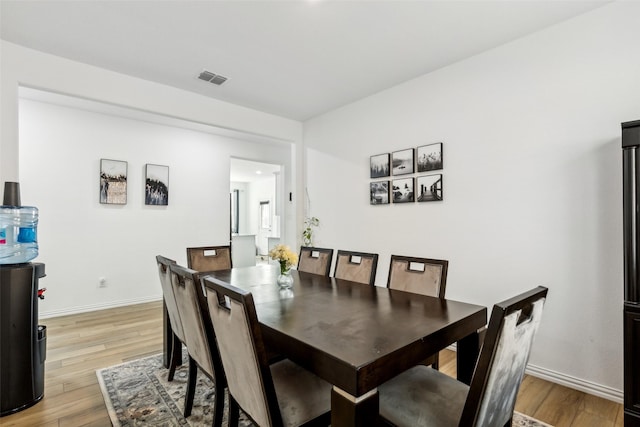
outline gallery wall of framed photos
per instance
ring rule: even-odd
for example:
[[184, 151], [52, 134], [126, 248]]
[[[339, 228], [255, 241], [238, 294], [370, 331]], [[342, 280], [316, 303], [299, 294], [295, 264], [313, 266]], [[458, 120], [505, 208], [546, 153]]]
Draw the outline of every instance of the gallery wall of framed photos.
[[[382, 205], [396, 203], [430, 202], [443, 200], [443, 174], [431, 172], [443, 170], [443, 143], [440, 142], [377, 155], [370, 156], [370, 178], [375, 180], [370, 183], [370, 205]], [[385, 180], [378, 180], [381, 178], [390, 178]]]
[[[99, 200], [101, 204], [116, 204], [123, 205], [127, 204], [127, 184], [128, 162], [124, 161], [107, 159], [100, 159], [100, 191]], [[154, 205], [167, 206], [169, 193], [168, 187], [169, 183], [169, 166], [150, 164], [145, 164], [145, 205]]]

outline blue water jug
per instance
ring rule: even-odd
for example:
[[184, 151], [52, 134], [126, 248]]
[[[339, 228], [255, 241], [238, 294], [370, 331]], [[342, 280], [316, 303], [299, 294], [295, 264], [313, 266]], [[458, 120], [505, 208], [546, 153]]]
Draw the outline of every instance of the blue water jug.
[[38, 256], [37, 226], [38, 224], [38, 208], [30, 206], [20, 206], [19, 184], [14, 182], [5, 182], [5, 191], [3, 204], [0, 208], [0, 264], [14, 264], [25, 263], [30, 261]]

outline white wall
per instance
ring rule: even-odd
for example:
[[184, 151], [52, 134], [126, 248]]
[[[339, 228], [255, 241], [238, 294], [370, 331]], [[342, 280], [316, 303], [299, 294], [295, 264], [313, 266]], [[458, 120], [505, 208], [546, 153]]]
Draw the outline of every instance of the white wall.
[[[314, 215], [324, 224], [317, 234], [316, 245], [380, 253], [377, 285], [385, 285], [391, 253], [449, 259], [447, 297], [488, 306], [540, 284], [550, 288], [545, 314], [530, 361], [538, 374], [615, 400], [622, 399], [622, 220], [620, 123], [640, 118], [640, 56], [638, 52], [640, 3], [614, 3], [580, 17], [406, 83], [304, 123], [307, 166], [306, 177]], [[444, 202], [369, 206], [369, 156], [442, 141], [444, 145]]]
[[282, 159], [277, 162], [291, 164], [285, 179], [285, 190], [294, 194], [293, 202], [286, 205], [285, 235], [293, 239], [288, 243], [294, 246], [302, 207], [297, 202], [297, 194], [302, 194], [302, 170], [292, 162], [299, 162], [302, 154], [295, 146], [301, 143], [302, 124], [296, 121], [231, 104], [159, 84], [43, 53], [0, 40], [0, 182], [21, 180], [23, 171], [19, 170], [19, 152], [18, 111], [19, 87], [28, 87], [106, 103], [111, 105], [129, 107], [138, 111], [156, 113], [166, 117], [181, 119], [204, 125], [215, 126], [221, 131], [239, 136], [243, 139], [255, 141], [279, 141], [292, 144], [291, 151]]
[[[257, 158], [275, 163], [288, 161], [291, 156], [290, 144], [268, 145], [91, 112], [29, 100], [20, 100], [20, 178], [23, 203], [37, 206], [40, 210], [39, 237], [40, 254], [36, 261], [45, 263], [47, 276], [40, 283], [49, 289], [39, 309], [43, 317], [161, 298], [154, 256], [161, 254], [186, 265], [186, 247], [213, 244], [229, 244], [229, 177], [230, 157]], [[98, 202], [100, 158], [128, 161], [128, 200], [126, 205], [103, 205]], [[144, 206], [144, 167], [146, 163], [169, 165], [169, 206]], [[99, 277], [106, 277], [108, 286], [102, 289], [97, 286]]]

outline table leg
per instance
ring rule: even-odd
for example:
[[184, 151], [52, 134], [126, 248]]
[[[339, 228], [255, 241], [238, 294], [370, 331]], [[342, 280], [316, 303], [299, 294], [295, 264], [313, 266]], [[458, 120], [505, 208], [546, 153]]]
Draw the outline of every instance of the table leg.
[[377, 388], [359, 397], [355, 397], [333, 385], [331, 396], [331, 427], [349, 427], [353, 426], [362, 427], [367, 427], [379, 425], [379, 396]]
[[480, 335], [477, 331], [457, 342], [457, 379], [462, 382], [469, 385], [471, 381], [481, 346], [481, 339]]

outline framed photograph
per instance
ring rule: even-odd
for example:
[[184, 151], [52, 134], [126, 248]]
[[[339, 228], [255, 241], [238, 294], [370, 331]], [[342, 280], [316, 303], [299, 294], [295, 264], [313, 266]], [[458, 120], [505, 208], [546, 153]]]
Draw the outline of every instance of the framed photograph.
[[389, 193], [389, 181], [380, 181], [376, 182], [370, 182], [370, 205], [390, 204]]
[[101, 204], [119, 204], [123, 205], [127, 203], [127, 162], [123, 161], [104, 159], [100, 159], [100, 195], [99, 199]]
[[389, 152], [385, 154], [376, 155], [370, 157], [370, 178], [375, 178], [386, 177], [390, 176], [390, 157]]
[[393, 175], [399, 175], [410, 174], [414, 173], [414, 148], [398, 151], [392, 153], [392, 161]]
[[418, 202], [439, 201], [443, 200], [443, 174], [435, 174], [433, 175], [421, 176], [417, 178], [417, 186]]
[[169, 166], [150, 164], [146, 164], [145, 169], [145, 205], [160, 205], [164, 206], [168, 205]]
[[392, 191], [393, 203], [400, 203], [413, 202], [415, 201], [414, 192], [414, 178], [406, 178], [402, 179], [392, 180]]
[[417, 148], [417, 172], [425, 172], [443, 169], [443, 155], [442, 151], [443, 145], [442, 143], [436, 143]]

